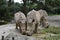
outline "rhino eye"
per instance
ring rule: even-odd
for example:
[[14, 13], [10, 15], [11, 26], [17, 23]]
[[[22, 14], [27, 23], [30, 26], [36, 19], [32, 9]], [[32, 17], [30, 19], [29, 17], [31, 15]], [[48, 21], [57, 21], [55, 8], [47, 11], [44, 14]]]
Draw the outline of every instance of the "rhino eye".
[[36, 21], [34, 20], [33, 18], [32, 22]]

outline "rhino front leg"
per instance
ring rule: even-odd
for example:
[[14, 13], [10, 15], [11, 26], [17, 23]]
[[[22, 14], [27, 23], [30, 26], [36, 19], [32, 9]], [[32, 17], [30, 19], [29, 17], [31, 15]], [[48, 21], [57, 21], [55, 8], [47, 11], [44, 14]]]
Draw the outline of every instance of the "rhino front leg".
[[21, 34], [22, 32], [21, 25], [19, 23], [19, 28]]
[[38, 23], [36, 23], [35, 26], [34, 33], [37, 33]]
[[16, 22], [16, 29], [18, 29], [18, 24]]

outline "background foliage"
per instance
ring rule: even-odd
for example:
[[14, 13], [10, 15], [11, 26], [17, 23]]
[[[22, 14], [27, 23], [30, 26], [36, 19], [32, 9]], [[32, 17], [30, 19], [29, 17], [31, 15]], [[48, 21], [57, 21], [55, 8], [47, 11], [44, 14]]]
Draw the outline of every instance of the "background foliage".
[[[45, 4], [43, 4], [44, 2], [42, 3], [40, 0], [23, 0], [23, 3], [21, 3], [19, 4], [19, 3], [14, 3], [14, 2], [11, 2], [11, 0], [7, 1], [6, 0], [0, 0], [0, 20], [11, 21], [11, 19], [13, 19], [14, 13], [16, 13], [16, 12], [21, 11], [26, 15], [30, 10], [35, 9], [35, 10], [40, 10], [40, 9], [43, 9], [47, 11], [49, 15], [52, 15], [53, 14], [54, 15], [54, 14], [60, 14], [60, 0], [45, 0]], [[43, 1], [44, 1], [44, 0]]]

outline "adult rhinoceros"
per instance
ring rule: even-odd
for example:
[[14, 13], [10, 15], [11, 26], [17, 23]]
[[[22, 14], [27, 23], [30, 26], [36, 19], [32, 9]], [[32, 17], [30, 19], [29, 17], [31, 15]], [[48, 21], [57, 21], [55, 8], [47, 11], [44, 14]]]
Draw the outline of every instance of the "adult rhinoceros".
[[[41, 17], [39, 12], [34, 10], [33, 10], [29, 12], [28, 11], [27, 18], [27, 35], [32, 35], [34, 33], [32, 32], [37, 32], [37, 30]], [[36, 25], [37, 25], [37, 26], [36, 27]]]
[[16, 23], [16, 28], [17, 30], [19, 26], [19, 28], [21, 33], [23, 34], [27, 31], [25, 30], [26, 26], [25, 24], [26, 22], [26, 16], [23, 14], [25, 13], [23, 13], [19, 11], [20, 12], [18, 12], [14, 14], [14, 18]]

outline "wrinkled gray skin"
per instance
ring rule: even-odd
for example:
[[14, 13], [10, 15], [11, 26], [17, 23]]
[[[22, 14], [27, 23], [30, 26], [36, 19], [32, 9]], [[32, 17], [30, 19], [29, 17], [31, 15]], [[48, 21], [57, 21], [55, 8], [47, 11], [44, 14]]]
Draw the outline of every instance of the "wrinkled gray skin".
[[37, 11], [34, 10], [30, 11], [27, 15], [27, 32], [26, 30], [27, 34], [27, 35], [31, 35], [35, 32], [37, 32], [37, 30], [41, 17], [40, 18], [40, 13]]
[[42, 25], [42, 27], [48, 28], [49, 26], [47, 16], [48, 18], [48, 15], [46, 11], [41, 9], [37, 11], [40, 13], [41, 17], [40, 25]]
[[16, 23], [16, 29], [18, 29], [18, 26], [20, 31], [23, 35], [25, 32], [26, 32], [25, 28], [26, 30], [26, 24], [25, 26], [26, 20], [26, 15], [25, 17], [24, 13], [20, 12], [18, 12], [14, 14], [14, 18]]

